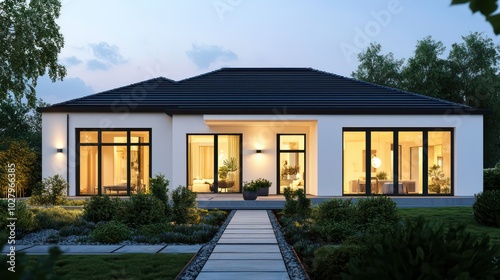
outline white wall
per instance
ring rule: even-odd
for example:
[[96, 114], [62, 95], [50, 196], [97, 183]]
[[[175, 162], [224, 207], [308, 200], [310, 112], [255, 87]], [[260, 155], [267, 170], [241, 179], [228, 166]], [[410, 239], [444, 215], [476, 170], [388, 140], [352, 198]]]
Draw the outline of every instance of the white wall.
[[[288, 121], [282, 120], [276, 120], [275, 116], [269, 115], [250, 116], [228, 115], [185, 116], [182, 115], [173, 117], [173, 135], [176, 135], [173, 140], [174, 149], [173, 154], [175, 161], [173, 168], [172, 186], [186, 185], [187, 172], [186, 168], [187, 152], [187, 134], [207, 133], [208, 134], [232, 134], [237, 133], [243, 135], [242, 159], [243, 173], [242, 181], [249, 181], [261, 177], [269, 180], [273, 183], [270, 189], [270, 194], [276, 194], [279, 182], [277, 182], [277, 168], [276, 164], [277, 160], [277, 134], [282, 133], [289, 133], [306, 134], [306, 145], [310, 147], [315, 144], [314, 134], [310, 133], [313, 126], [312, 122], [296, 121], [296, 119], [292, 119]], [[315, 171], [309, 167], [309, 161], [313, 158], [317, 158], [313, 151], [308, 148], [307, 152], [308, 156], [307, 160], [306, 188], [308, 193], [313, 193], [316, 189], [316, 180], [313, 175]], [[262, 149], [261, 155], [256, 153], [256, 149]]]
[[[181, 115], [170, 117], [164, 114], [111, 114], [79, 113], [70, 115], [70, 177], [71, 195], [75, 195], [75, 128], [152, 128], [152, 175], [163, 172], [171, 182], [171, 188], [186, 184], [187, 134], [206, 133], [243, 133], [243, 182], [261, 177], [271, 180], [273, 184], [270, 193], [275, 195], [277, 186], [276, 161], [276, 138], [278, 133], [306, 133], [307, 164], [306, 184], [308, 193], [323, 196], [342, 196], [342, 128], [369, 127], [401, 128], [406, 127], [430, 128], [435, 127], [454, 128], [455, 149], [454, 154], [454, 192], [456, 196], [469, 196], [482, 191], [483, 179], [483, 150], [482, 141], [483, 122], [481, 115], [400, 115], [394, 116], [372, 115], [244, 115]], [[66, 144], [66, 113], [44, 113], [42, 119], [43, 151], [43, 177], [59, 174], [66, 177], [66, 159], [68, 148]], [[56, 148], [64, 148], [64, 154], [56, 154]], [[255, 154], [256, 148], [263, 149], [262, 154]]]
[[[167, 178], [172, 178], [172, 150], [171, 117], [162, 113], [99, 113], [73, 113], [69, 114], [69, 161], [70, 171], [68, 180], [66, 172], [68, 149], [66, 145], [66, 113], [42, 113], [42, 174], [43, 178], [58, 174], [67, 179], [70, 185], [70, 195], [76, 195], [76, 166], [75, 159], [76, 155], [75, 128], [152, 128], [152, 134], [151, 141], [153, 146], [152, 157], [152, 176], [161, 173], [165, 174]], [[56, 148], [64, 148], [63, 154], [56, 153]]]
[[423, 128], [454, 128], [454, 139], [455, 143], [454, 150], [454, 196], [471, 196], [475, 193], [482, 191], [483, 183], [483, 121], [481, 115], [400, 115], [394, 116], [372, 115], [340, 115], [336, 116], [318, 116], [318, 185], [319, 189], [318, 196], [342, 196], [342, 128], [365, 128], [369, 127], [400, 128], [408, 127]]

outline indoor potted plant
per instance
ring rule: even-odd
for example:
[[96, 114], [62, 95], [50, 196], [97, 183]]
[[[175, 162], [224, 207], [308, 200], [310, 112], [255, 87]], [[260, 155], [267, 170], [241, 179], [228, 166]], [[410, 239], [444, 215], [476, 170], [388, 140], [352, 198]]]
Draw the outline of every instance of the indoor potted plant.
[[258, 195], [257, 194], [259, 189], [258, 188], [257, 184], [254, 183], [256, 182], [252, 180], [251, 182], [244, 182], [243, 188], [243, 192], [242, 192], [244, 200], [256, 200]]
[[258, 196], [268, 196], [269, 192], [269, 189], [272, 184], [269, 180], [263, 178], [259, 178], [254, 181], [254, 184], [256, 184], [258, 188]]

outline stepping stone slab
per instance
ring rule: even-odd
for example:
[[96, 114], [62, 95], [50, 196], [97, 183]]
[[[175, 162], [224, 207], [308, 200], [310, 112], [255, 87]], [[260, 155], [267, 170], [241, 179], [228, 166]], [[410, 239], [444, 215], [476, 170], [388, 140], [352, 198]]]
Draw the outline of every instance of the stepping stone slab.
[[13, 246], [15, 247], [15, 251], [16, 253], [21, 251], [27, 248], [33, 247], [35, 245], [13, 245], [7, 244], [2, 248], [1, 252], [2, 254], [6, 253], [5, 254], [10, 252], [10, 247]]
[[[69, 254], [108, 254], [113, 252], [123, 246], [121, 245], [63, 245], [57, 246], [62, 252]], [[49, 249], [52, 247], [57, 247], [54, 245], [37, 245], [26, 249], [22, 251], [28, 254], [48, 254]]]
[[236, 279], [241, 280], [256, 280], [254, 279], [263, 280], [285, 280], [290, 279], [286, 272], [256, 272], [250, 271], [252, 272], [246, 271], [248, 272], [202, 272], [197, 276], [196, 280], [232, 280]]
[[167, 246], [164, 245], [127, 245], [113, 252], [116, 253], [156, 253], [162, 250]]
[[224, 244], [219, 244], [214, 248], [213, 253], [239, 253], [243, 252], [254, 253], [281, 253], [281, 252], [278, 245], [276, 244], [251, 244], [253, 245], [231, 244], [226, 245]]
[[226, 260], [213, 260], [209, 258], [203, 267], [202, 271], [222, 271], [227, 272], [229, 271], [246, 272], [258, 271], [263, 272], [278, 272], [282, 271], [286, 272], [286, 268], [284, 264], [283, 260], [234, 260], [230, 261]]
[[268, 260], [272, 259], [276, 260], [280, 260], [283, 258], [282, 257], [281, 253], [252, 253], [242, 252], [240, 253], [213, 253], [210, 255], [210, 259], [231, 260], [241, 259], [246, 260], [254, 259], [263, 260]]
[[233, 238], [221, 238], [217, 244], [277, 244], [277, 240], [274, 238], [269, 238], [263, 239], [265, 238], [260, 239], [250, 238], [237, 238], [239, 239]]
[[197, 253], [200, 249], [203, 246], [199, 244], [195, 244], [193, 245], [169, 245], [167, 246], [162, 250], [158, 253]]

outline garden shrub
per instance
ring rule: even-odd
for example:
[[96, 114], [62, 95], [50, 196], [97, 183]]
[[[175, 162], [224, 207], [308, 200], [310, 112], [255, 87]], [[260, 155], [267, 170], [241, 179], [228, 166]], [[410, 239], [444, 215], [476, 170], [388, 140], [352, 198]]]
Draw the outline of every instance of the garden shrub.
[[168, 243], [183, 243], [192, 244], [205, 243], [211, 240], [218, 230], [218, 227], [210, 225], [202, 224], [181, 224], [175, 226], [171, 232], [163, 232], [160, 236], [160, 241]]
[[90, 236], [93, 241], [108, 244], [115, 244], [128, 239], [130, 235], [130, 229], [124, 224], [118, 221], [113, 220], [111, 221], [97, 224], [95, 229], [92, 231]]
[[489, 226], [496, 227], [500, 227], [500, 190], [490, 190], [475, 195], [475, 201], [473, 205], [474, 217], [477, 222], [484, 225]]
[[500, 190], [500, 165], [499, 167], [498, 165], [493, 168], [488, 168], [484, 169], [483, 174], [483, 191], [491, 190], [495, 189]]
[[138, 193], [131, 196], [129, 200], [123, 201], [121, 204], [122, 206], [116, 214], [116, 220], [120, 221], [132, 228], [138, 228], [143, 225], [166, 222], [165, 211], [163, 203], [152, 195], [150, 194]]
[[110, 221], [115, 217], [122, 202], [120, 198], [116, 198], [112, 199], [107, 195], [103, 195], [101, 196], [93, 196], [85, 203], [84, 207], [83, 218], [88, 221], [96, 223], [102, 221]]
[[33, 210], [35, 217], [35, 227], [40, 230], [43, 229], [60, 229], [65, 226], [67, 226], [78, 223], [81, 218], [82, 214], [82, 210], [66, 210], [60, 207], [53, 207], [49, 208], [38, 208]]
[[150, 179], [150, 187], [149, 189], [151, 194], [155, 197], [161, 201], [162, 201], [165, 206], [165, 215], [169, 220], [172, 213], [172, 210], [169, 202], [168, 193], [168, 188], [170, 181], [164, 177], [166, 176], [162, 174], [158, 174], [154, 177]]
[[203, 209], [199, 209], [198, 212], [200, 215], [200, 223], [202, 223], [212, 225], [220, 225], [226, 220], [228, 213], [225, 211], [216, 209], [209, 211]]
[[311, 276], [315, 279], [342, 279], [341, 274], [343, 272], [347, 272], [347, 265], [352, 258], [361, 255], [362, 251], [359, 246], [351, 245], [341, 245], [337, 246], [325, 246], [321, 247], [315, 251], [314, 255], [314, 259], [312, 265], [312, 271]]
[[29, 203], [33, 205], [61, 205], [65, 203], [66, 199], [66, 192], [68, 187], [68, 183], [63, 177], [59, 175], [54, 176], [43, 179], [41, 184], [36, 184], [33, 188], [32, 195], [29, 199]]
[[368, 245], [366, 252], [357, 257], [352, 258], [347, 267], [347, 272], [342, 274], [343, 279], [500, 279], [499, 257], [500, 249], [496, 244], [490, 247], [489, 242], [489, 237], [485, 236], [478, 239], [466, 231], [464, 225], [452, 225], [446, 231], [443, 223], [436, 224], [427, 222], [422, 216], [415, 219], [408, 219], [383, 236], [380, 243], [373, 243]]
[[197, 210], [196, 193], [191, 191], [183, 186], [179, 186], [179, 187], [172, 191], [173, 208], [172, 219], [176, 224], [191, 223], [198, 223], [200, 219], [200, 216]]
[[160, 235], [161, 233], [166, 232], [172, 231], [173, 227], [174, 226], [168, 223], [154, 223], [152, 224], [143, 225], [139, 230], [138, 233], [147, 237], [155, 237]]
[[348, 220], [340, 221], [337, 222], [333, 221], [322, 223], [317, 222], [313, 224], [311, 231], [315, 238], [322, 242], [333, 243], [337, 243], [341, 242], [348, 237], [354, 235], [358, 229], [358, 225]]
[[16, 238], [22, 238], [26, 234], [34, 230], [35, 226], [35, 222], [33, 212], [29, 209], [24, 201], [16, 199], [15, 204], [14, 211], [9, 213], [9, 204], [8, 200], [0, 200], [0, 229], [6, 229], [10, 221], [6, 219], [16, 217], [18, 219], [15, 221], [16, 227]]
[[325, 223], [345, 221], [349, 221], [353, 220], [356, 211], [355, 206], [350, 199], [333, 198], [333, 199], [325, 201], [318, 205], [318, 207], [314, 208], [314, 218], [317, 223]]
[[284, 206], [283, 213], [286, 216], [294, 216], [309, 217], [312, 211], [311, 206], [311, 200], [307, 198], [305, 194], [303, 189], [298, 189], [294, 191], [288, 187], [284, 189], [284, 194], [286, 202]]
[[397, 204], [390, 198], [386, 196], [375, 196], [368, 198], [362, 198], [357, 201], [356, 206], [356, 222], [361, 226], [365, 228], [371, 226], [371, 228], [376, 227], [381, 227], [384, 225], [391, 225], [398, 222], [400, 220], [397, 209]]

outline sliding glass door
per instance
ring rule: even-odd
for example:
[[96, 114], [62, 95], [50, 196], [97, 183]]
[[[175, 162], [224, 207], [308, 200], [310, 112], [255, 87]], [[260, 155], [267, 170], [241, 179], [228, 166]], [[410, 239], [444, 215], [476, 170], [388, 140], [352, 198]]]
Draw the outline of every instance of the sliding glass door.
[[188, 135], [188, 149], [187, 154], [188, 158], [187, 163], [188, 167], [187, 174], [187, 184], [188, 188], [195, 192], [206, 193], [210, 192], [227, 193], [234, 193], [241, 192], [241, 174], [242, 170], [241, 165], [241, 135]]

